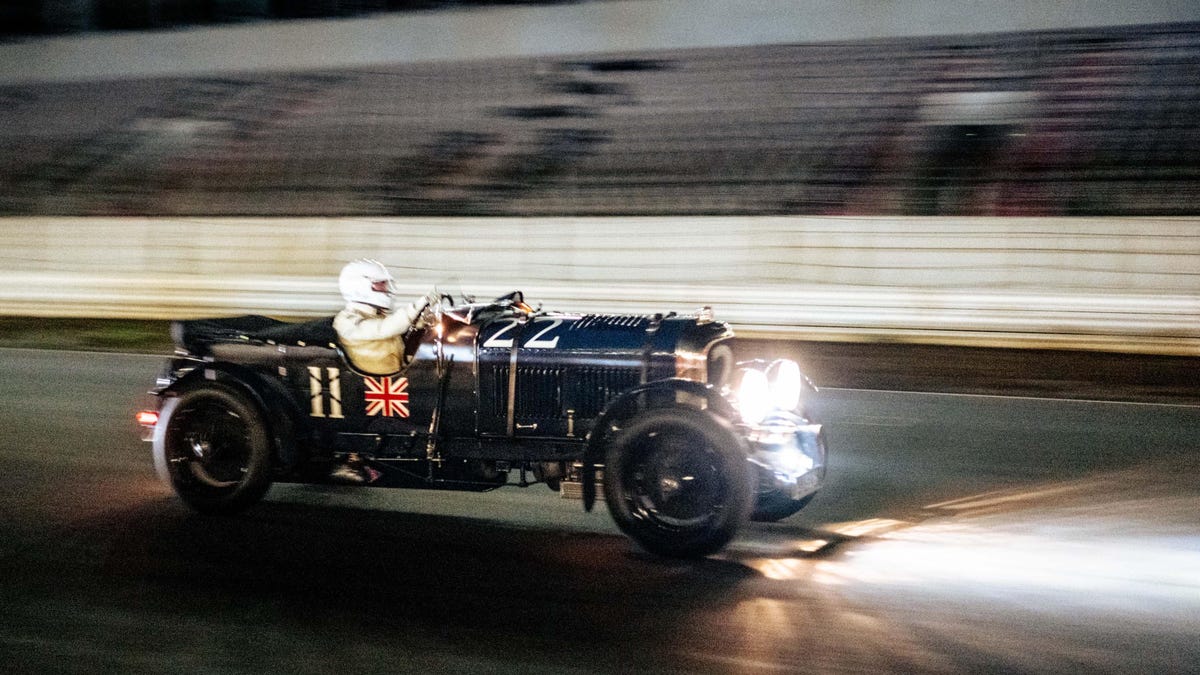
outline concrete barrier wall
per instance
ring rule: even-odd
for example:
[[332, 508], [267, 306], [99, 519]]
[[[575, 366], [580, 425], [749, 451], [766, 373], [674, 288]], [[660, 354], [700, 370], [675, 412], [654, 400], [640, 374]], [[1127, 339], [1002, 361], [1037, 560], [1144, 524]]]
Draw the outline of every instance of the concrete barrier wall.
[[485, 296], [519, 288], [549, 309], [607, 312], [689, 311], [708, 304], [745, 334], [820, 339], [890, 339], [948, 343], [1067, 347], [1200, 354], [1200, 218], [1127, 219], [746, 217], [742, 218], [354, 219], [0, 218], [0, 235], [7, 244], [0, 256], [0, 314], [33, 316], [169, 318], [257, 313], [296, 317], [332, 314], [340, 305], [335, 276], [345, 261], [363, 256], [381, 259], [394, 269], [404, 294], [417, 295], [438, 284]]

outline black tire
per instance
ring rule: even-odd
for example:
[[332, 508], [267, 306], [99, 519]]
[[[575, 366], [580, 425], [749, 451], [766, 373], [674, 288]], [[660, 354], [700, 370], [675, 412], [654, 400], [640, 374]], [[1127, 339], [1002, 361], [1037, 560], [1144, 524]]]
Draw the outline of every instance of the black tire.
[[605, 451], [604, 494], [610, 511], [619, 528], [649, 552], [667, 557], [688, 558], [705, 556], [721, 549], [747, 520], [754, 502], [751, 475], [744, 444], [728, 422], [700, 409], [672, 408], [647, 411], [633, 419], [615, 434]]
[[816, 494], [811, 494], [799, 499], [793, 499], [781, 492], [775, 490], [767, 492], [762, 492], [757, 495], [754, 509], [749, 518], [754, 522], [776, 522], [793, 515], [808, 505]]
[[237, 391], [223, 385], [209, 384], [185, 392], [167, 401], [160, 412], [160, 420], [154, 431], [153, 451], [156, 470], [161, 479], [188, 505], [199, 512], [226, 515], [239, 512], [259, 501], [270, 487], [271, 454], [269, 437], [262, 415], [254, 404]]

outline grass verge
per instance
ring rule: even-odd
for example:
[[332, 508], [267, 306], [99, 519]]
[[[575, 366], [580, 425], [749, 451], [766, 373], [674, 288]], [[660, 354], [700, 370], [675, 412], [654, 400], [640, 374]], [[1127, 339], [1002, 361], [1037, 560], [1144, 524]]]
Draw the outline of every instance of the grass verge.
[[171, 354], [173, 347], [169, 334], [169, 322], [164, 320], [141, 320], [73, 319], [25, 317], [0, 317], [0, 347], [9, 347], [162, 354]]

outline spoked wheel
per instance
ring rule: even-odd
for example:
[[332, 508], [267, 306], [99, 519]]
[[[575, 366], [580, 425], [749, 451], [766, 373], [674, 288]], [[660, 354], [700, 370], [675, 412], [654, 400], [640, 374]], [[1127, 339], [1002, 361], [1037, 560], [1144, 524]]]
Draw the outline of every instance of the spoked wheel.
[[647, 551], [668, 557], [697, 557], [714, 553], [725, 545], [749, 516], [753, 497], [745, 448], [728, 423], [704, 411], [687, 408], [652, 410], [634, 419], [615, 436], [606, 453], [604, 484], [606, 501], [617, 525]]
[[226, 387], [210, 385], [188, 391], [168, 401], [163, 407], [153, 440], [155, 464], [159, 476], [190, 506], [201, 512], [227, 514], [238, 512], [258, 501], [270, 486], [270, 453], [269, 440], [261, 414], [244, 396]]

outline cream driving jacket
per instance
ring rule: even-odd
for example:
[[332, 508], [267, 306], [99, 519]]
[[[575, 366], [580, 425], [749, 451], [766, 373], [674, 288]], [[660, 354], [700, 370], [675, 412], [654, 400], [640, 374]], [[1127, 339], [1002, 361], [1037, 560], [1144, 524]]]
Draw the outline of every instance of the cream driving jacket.
[[377, 375], [397, 373], [411, 360], [411, 355], [406, 358], [402, 336], [417, 324], [421, 310], [414, 304], [410, 304], [405, 310], [388, 313], [365, 303], [351, 302], [335, 316], [333, 324], [348, 358], [358, 369]]

